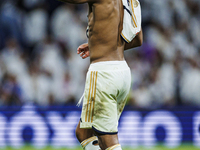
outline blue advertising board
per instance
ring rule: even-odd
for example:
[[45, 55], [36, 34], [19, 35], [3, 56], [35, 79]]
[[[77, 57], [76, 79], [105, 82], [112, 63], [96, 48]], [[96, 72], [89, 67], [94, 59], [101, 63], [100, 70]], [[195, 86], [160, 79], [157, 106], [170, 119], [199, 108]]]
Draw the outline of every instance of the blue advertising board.
[[[20, 147], [26, 143], [30, 143], [36, 147], [43, 147], [49, 145], [56, 147], [73, 147], [79, 144], [75, 136], [75, 128], [80, 118], [81, 108], [73, 106], [65, 106], [39, 107], [31, 104], [27, 104], [20, 107], [0, 107], [0, 148], [7, 146]], [[175, 108], [156, 110], [148, 110], [142, 111], [125, 108], [119, 122], [119, 137], [120, 143], [124, 146], [130, 146], [135, 147], [143, 145], [144, 146], [154, 146], [159, 143], [163, 143], [166, 147], [176, 147], [185, 142], [189, 142], [198, 147], [200, 147], [200, 110], [195, 108], [185, 107], [177, 107]]]

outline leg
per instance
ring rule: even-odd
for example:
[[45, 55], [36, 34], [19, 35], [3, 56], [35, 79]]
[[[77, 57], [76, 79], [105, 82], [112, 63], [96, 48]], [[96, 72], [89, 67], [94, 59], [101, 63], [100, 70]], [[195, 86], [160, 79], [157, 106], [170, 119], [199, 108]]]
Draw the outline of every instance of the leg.
[[86, 150], [100, 150], [100, 149], [97, 138], [98, 137], [94, 136], [94, 131], [91, 129], [84, 129], [80, 128], [80, 120], [79, 122], [76, 129], [76, 136], [79, 141], [81, 144], [83, 149]]
[[118, 128], [118, 120], [125, 105], [127, 97], [129, 93], [131, 78], [130, 70], [125, 62], [119, 62], [117, 69], [112, 72], [113, 64], [109, 64], [107, 61], [108, 64], [100, 64], [96, 63], [91, 66], [87, 75], [85, 94], [82, 110], [81, 119], [82, 117], [81, 127], [86, 128], [93, 128], [94, 132], [98, 137], [99, 144], [102, 150], [121, 150], [121, 147], [118, 141], [118, 134], [117, 136]]
[[80, 120], [79, 122], [76, 129], [76, 136], [80, 143], [85, 140], [95, 135], [94, 134], [94, 133], [92, 129], [81, 129], [80, 126]]
[[99, 145], [101, 149], [102, 150], [106, 150], [106, 149], [118, 144], [119, 144], [118, 137], [118, 135], [116, 134], [112, 135], [106, 134], [102, 135], [104, 134], [100, 134], [96, 133], [96, 134], [98, 137]]

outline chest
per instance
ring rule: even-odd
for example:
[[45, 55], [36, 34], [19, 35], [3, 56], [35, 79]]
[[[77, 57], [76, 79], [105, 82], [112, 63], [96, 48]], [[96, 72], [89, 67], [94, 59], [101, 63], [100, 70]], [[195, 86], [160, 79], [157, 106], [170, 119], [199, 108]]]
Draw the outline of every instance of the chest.
[[107, 1], [102, 1], [98, 3], [93, 3], [89, 4], [89, 8], [88, 19], [89, 22], [94, 21], [98, 21], [105, 20], [112, 16], [115, 10], [116, 7], [117, 9], [117, 0], [105, 0]]

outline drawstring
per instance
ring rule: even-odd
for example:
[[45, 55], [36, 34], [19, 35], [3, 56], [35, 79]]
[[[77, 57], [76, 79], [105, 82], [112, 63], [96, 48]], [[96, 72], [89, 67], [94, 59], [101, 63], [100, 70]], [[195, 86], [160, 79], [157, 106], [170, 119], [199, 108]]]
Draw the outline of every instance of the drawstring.
[[81, 104], [84, 97], [84, 92], [76, 106], [78, 106], [78, 108]]

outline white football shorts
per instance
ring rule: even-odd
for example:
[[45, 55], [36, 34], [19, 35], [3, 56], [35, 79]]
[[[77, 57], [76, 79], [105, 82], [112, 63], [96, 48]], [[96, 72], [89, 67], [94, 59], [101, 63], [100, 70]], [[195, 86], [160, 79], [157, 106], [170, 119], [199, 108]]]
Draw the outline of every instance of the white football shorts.
[[80, 127], [89, 129], [92, 128], [97, 132], [101, 134], [116, 134], [118, 131], [118, 121], [126, 103], [127, 98], [130, 90], [131, 82], [131, 76], [130, 69], [125, 61], [106, 61], [104, 62], [99, 62], [91, 64], [87, 73], [85, 88], [84, 95], [83, 105], [82, 110]]

